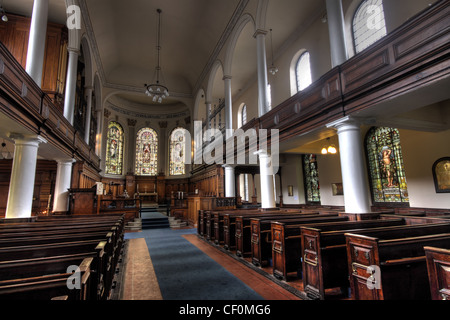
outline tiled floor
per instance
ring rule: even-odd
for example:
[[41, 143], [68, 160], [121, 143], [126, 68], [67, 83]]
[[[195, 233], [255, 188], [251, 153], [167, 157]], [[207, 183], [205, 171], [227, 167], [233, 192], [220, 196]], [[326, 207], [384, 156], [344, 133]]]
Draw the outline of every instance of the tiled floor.
[[[127, 257], [125, 262], [126, 266], [122, 288], [122, 300], [161, 300], [163, 299], [160, 291], [157, 278], [155, 274], [145, 239], [141, 238], [129, 239]], [[183, 235], [185, 239], [202, 251], [251, 288], [266, 300], [301, 300], [300, 298], [248, 267], [200, 239], [194, 234]]]

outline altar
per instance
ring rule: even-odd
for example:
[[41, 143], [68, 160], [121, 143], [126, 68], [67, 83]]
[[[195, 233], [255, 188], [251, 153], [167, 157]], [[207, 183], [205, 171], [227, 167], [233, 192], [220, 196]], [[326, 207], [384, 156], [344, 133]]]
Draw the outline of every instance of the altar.
[[152, 192], [154, 193], [138, 193], [137, 195], [138, 197], [141, 201], [141, 203], [147, 202], [158, 204], [158, 193], [156, 192]]

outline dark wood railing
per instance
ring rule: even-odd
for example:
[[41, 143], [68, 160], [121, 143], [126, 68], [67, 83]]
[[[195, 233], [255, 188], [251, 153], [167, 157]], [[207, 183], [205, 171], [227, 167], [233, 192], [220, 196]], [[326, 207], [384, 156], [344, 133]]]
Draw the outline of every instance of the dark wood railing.
[[280, 133], [280, 141], [287, 140], [295, 136], [306, 133], [346, 116], [353, 115], [365, 110], [365, 114], [370, 114], [371, 108], [375, 108], [383, 103], [412, 90], [416, 90], [441, 80], [446, 79], [450, 76], [450, 63], [449, 0], [441, 0], [417, 15], [369, 48], [328, 72], [306, 89], [288, 99], [261, 117], [248, 122], [242, 129], [245, 131], [249, 129], [278, 129]]
[[57, 107], [53, 103], [49, 96], [44, 93], [16, 60], [4, 45], [0, 41], [0, 112], [2, 113], [31, 133], [42, 136], [52, 145], [70, 158], [74, 156], [77, 160], [86, 162], [99, 172], [100, 170], [100, 158], [95, 154], [95, 150], [85, 143], [84, 138], [74, 128]]

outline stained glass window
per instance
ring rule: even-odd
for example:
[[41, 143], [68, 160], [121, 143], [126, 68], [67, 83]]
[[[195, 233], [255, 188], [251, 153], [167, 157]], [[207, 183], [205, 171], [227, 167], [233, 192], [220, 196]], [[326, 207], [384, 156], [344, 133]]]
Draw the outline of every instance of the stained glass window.
[[136, 145], [136, 155], [135, 174], [142, 176], [153, 176], [157, 175], [157, 166], [158, 144], [158, 139], [157, 134], [154, 129], [148, 128], [144, 128], [139, 130], [137, 134]]
[[177, 128], [172, 131], [170, 138], [170, 175], [185, 175], [185, 154], [186, 150], [185, 149], [186, 137], [184, 128]]
[[407, 187], [406, 176], [403, 162], [402, 151], [400, 141], [400, 135], [398, 130], [391, 128], [382, 127], [378, 128], [371, 128], [368, 133], [366, 139], [366, 149], [368, 157], [372, 194], [374, 203], [409, 203], [409, 198]]
[[320, 192], [319, 175], [316, 155], [312, 154], [303, 155], [303, 165], [305, 188], [306, 200], [307, 202], [320, 203]]
[[366, 0], [361, 3], [354, 16], [353, 21], [353, 36], [356, 53], [359, 53], [374, 43], [382, 38], [387, 34], [384, 11], [382, 0]]
[[304, 52], [300, 57], [297, 63], [296, 69], [297, 87], [297, 91], [301, 91], [305, 89], [312, 84], [312, 80], [310, 62], [310, 56], [309, 52]]
[[124, 132], [122, 126], [118, 123], [113, 121], [108, 124], [107, 143], [106, 168], [106, 174], [120, 175], [122, 174], [123, 158]]

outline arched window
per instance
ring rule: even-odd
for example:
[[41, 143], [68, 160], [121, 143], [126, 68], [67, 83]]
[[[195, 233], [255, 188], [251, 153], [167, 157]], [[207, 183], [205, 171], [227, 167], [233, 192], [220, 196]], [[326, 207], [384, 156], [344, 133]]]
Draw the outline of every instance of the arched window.
[[268, 106], [268, 110], [269, 112], [272, 108], [272, 97], [271, 84], [268, 84], [267, 87], [267, 98]]
[[391, 128], [381, 127], [379, 128], [371, 128], [366, 137], [366, 148], [369, 165], [369, 173], [371, 184], [372, 194], [374, 203], [409, 203], [409, 197], [407, 189], [406, 176], [403, 161], [399, 130]]
[[305, 51], [299, 58], [297, 62], [296, 69], [296, 71], [297, 91], [301, 91], [305, 89], [309, 86], [311, 85], [312, 81], [311, 71], [310, 60], [310, 56], [309, 52]]
[[245, 125], [246, 125], [247, 121], [247, 107], [245, 104], [242, 108], [241, 112], [242, 120], [242, 126]]
[[170, 138], [170, 158], [169, 167], [170, 175], [185, 175], [185, 161], [186, 145], [185, 147], [186, 139], [186, 129], [182, 128], [177, 128], [172, 131]]
[[153, 176], [157, 175], [157, 162], [158, 142], [158, 138], [157, 134], [154, 129], [148, 128], [143, 128], [137, 132], [136, 147], [136, 155], [135, 174], [143, 176]]
[[303, 164], [304, 180], [306, 199], [307, 203], [320, 203], [320, 190], [319, 175], [316, 155], [312, 154], [303, 155]]
[[382, 38], [387, 34], [384, 11], [382, 0], [364, 0], [360, 5], [356, 11], [353, 20], [352, 27], [354, 44], [356, 53], [359, 53]]
[[118, 123], [113, 121], [108, 124], [107, 142], [106, 165], [106, 174], [118, 175], [122, 175], [123, 159], [124, 133], [122, 126]]

